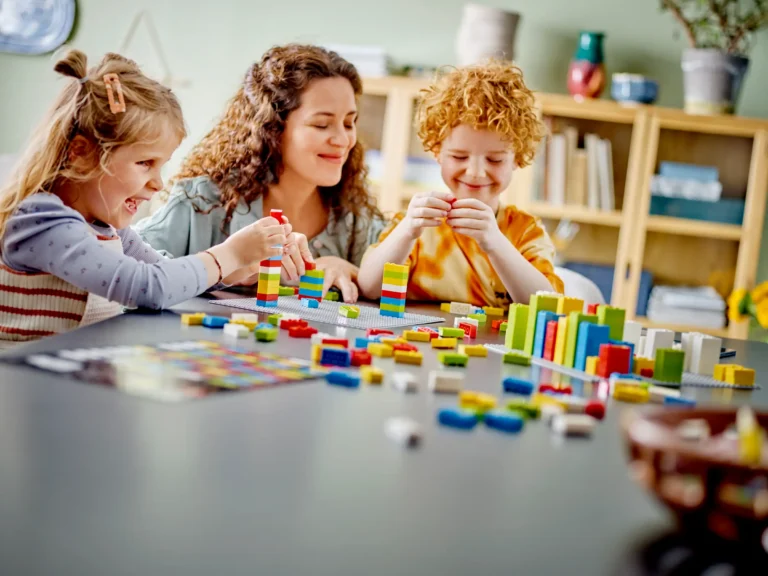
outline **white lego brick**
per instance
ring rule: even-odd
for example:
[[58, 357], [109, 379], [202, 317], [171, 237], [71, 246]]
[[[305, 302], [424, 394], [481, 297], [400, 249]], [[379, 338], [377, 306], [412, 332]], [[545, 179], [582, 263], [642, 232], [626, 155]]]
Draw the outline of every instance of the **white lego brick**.
[[245, 338], [249, 336], [250, 332], [248, 328], [245, 325], [228, 323], [229, 324], [224, 325], [223, 330], [224, 335], [233, 338]]
[[684, 372], [690, 371], [690, 366], [693, 353], [693, 343], [696, 332], [686, 332], [681, 334], [681, 347], [685, 354], [684, 359]]
[[460, 317], [455, 319], [454, 320], [454, 327], [459, 327], [460, 322], [461, 323], [468, 323], [474, 325], [475, 327], [479, 327], [479, 321], [473, 318], [465, 317]]
[[719, 363], [722, 344], [723, 339], [703, 334], [696, 334], [693, 340], [691, 360], [688, 371], [700, 375], [712, 376], [714, 371], [715, 364]]
[[251, 323], [258, 323], [260, 322], [258, 314], [250, 313], [232, 313], [230, 320], [232, 322], [239, 321], [243, 321]]
[[414, 375], [408, 372], [395, 372], [392, 377], [391, 383], [393, 388], [403, 393], [413, 393], [417, 391], [418, 385], [416, 378]]
[[473, 308], [471, 304], [468, 303], [452, 302], [450, 304], [450, 313], [453, 314], [467, 315], [472, 313]]
[[311, 337], [311, 344], [313, 345], [317, 344], [321, 344], [323, 339], [328, 338], [333, 338], [330, 334], [322, 332], [317, 332], [319, 333], [312, 334]]
[[638, 344], [635, 348], [635, 354], [636, 356], [645, 357], [646, 337], [647, 336], [640, 336]]
[[567, 436], [590, 436], [592, 433], [596, 424], [596, 420], [591, 416], [584, 414], [561, 414], [553, 417], [551, 424], [552, 430], [556, 433]]
[[644, 356], [650, 358], [655, 358], [656, 351], [660, 349], [669, 349], [673, 348], [674, 340], [674, 332], [666, 329], [651, 329], [653, 328], [647, 330]]
[[635, 349], [638, 350], [638, 347], [642, 333], [642, 325], [637, 322], [633, 321], [625, 321], [624, 328], [623, 336], [622, 340], [633, 344]]
[[408, 286], [406, 285], [382, 284], [381, 291], [389, 291], [403, 294], [403, 298], [406, 296]]
[[388, 438], [403, 446], [410, 447], [414, 447], [421, 443], [422, 435], [422, 431], [417, 422], [409, 418], [403, 417], [396, 417], [388, 419], [385, 425], [385, 433]]
[[463, 389], [464, 375], [458, 372], [453, 372], [434, 370], [429, 372], [428, 381], [429, 390], [435, 393], [452, 394], [457, 394]]

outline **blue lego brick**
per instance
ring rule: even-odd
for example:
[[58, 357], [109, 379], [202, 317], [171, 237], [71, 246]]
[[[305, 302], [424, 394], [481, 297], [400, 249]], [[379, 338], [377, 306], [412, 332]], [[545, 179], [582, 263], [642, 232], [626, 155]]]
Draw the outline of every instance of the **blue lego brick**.
[[404, 312], [396, 312], [385, 310], [380, 310], [380, 315], [384, 316], [400, 318], [403, 318], [405, 314]]
[[456, 408], [444, 408], [438, 411], [438, 421], [441, 425], [466, 430], [473, 429], [477, 424], [479, 420], [478, 416], [473, 412], [468, 411]]
[[301, 300], [302, 306], [308, 308], [318, 308], [320, 303], [316, 300], [306, 298]]
[[323, 277], [317, 277], [305, 275], [300, 276], [300, 284], [303, 283], [321, 285], [325, 282]]
[[505, 378], [503, 381], [503, 387], [505, 392], [528, 396], [532, 394], [534, 389], [534, 385], [531, 381], [510, 376]]
[[615, 345], [626, 346], [630, 348], [630, 358], [629, 373], [632, 373], [634, 370], [634, 344], [629, 342], [612, 340], [608, 343]]
[[277, 308], [278, 306], [278, 302], [277, 300], [269, 301], [265, 301], [257, 299], [256, 301], [256, 305], [258, 306], [272, 308]]
[[331, 371], [326, 376], [327, 383], [350, 388], [354, 388], [360, 386], [360, 378], [357, 376], [343, 372], [337, 371]]
[[395, 306], [403, 306], [405, 303], [405, 297], [401, 299], [398, 299], [386, 297], [381, 297], [380, 302], [381, 300], [381, 304], [387, 304]]
[[202, 321], [202, 325], [209, 328], [223, 328], [223, 326], [229, 323], [229, 317], [214, 316], [210, 316], [206, 315]]
[[583, 322], [579, 325], [574, 362], [574, 368], [583, 371], [586, 369], [586, 358], [590, 356], [599, 356], [600, 345], [610, 343], [609, 333], [611, 328], [606, 325], [598, 325], [587, 322]]
[[664, 400], [664, 404], [669, 405], [674, 405], [691, 407], [695, 407], [695, 400], [689, 398], [668, 396]]
[[485, 414], [483, 419], [486, 426], [493, 429], [509, 433], [516, 433], [521, 431], [524, 425], [524, 419], [520, 416], [510, 413], [494, 412], [490, 412]]
[[336, 348], [322, 348], [320, 362], [323, 365], [330, 365], [344, 367], [349, 367], [351, 363], [351, 358], [349, 350], [344, 350]]
[[560, 318], [557, 314], [549, 311], [539, 311], [537, 315], [536, 325], [534, 339], [533, 357], [543, 358], [547, 322]]
[[366, 337], [357, 337], [355, 341], [355, 348], [367, 349], [368, 344], [374, 341], [370, 338]]
[[265, 329], [273, 329], [275, 326], [268, 322], [260, 322], [255, 328], [255, 330], [267, 328]]

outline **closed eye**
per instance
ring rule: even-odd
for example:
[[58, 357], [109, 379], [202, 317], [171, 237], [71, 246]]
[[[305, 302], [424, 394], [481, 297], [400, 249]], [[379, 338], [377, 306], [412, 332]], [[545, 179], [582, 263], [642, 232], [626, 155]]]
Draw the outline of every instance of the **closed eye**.
[[154, 160], [143, 160], [136, 163], [138, 163], [138, 164], [146, 167], [150, 167], [154, 164]]
[[501, 159], [495, 159], [487, 158], [488, 162], [494, 164], [499, 164], [503, 162], [503, 160]]
[[467, 156], [453, 155], [452, 154], [452, 158], [456, 159], [457, 160], [466, 160], [467, 158]]

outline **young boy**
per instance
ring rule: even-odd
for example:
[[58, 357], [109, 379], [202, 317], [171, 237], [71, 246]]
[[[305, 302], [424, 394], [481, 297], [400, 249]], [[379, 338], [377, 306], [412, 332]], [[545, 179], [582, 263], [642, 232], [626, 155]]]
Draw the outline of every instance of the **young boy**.
[[358, 275], [358, 284], [363, 296], [373, 299], [380, 297], [384, 264], [388, 262], [407, 264], [410, 268], [407, 298], [413, 300], [468, 302], [475, 305], [503, 306], [511, 301], [525, 303], [538, 291], [563, 292], [563, 284], [553, 269], [554, 247], [546, 232], [534, 217], [511, 206], [500, 206], [499, 196], [509, 185], [515, 168], [529, 165], [544, 131], [535, 113], [533, 95], [525, 85], [520, 69], [510, 63], [492, 62], [486, 65], [455, 69], [424, 91], [419, 110], [419, 135], [426, 150], [434, 154], [441, 167], [442, 178], [451, 192], [433, 192], [414, 196], [405, 214], [400, 213], [365, 254]]

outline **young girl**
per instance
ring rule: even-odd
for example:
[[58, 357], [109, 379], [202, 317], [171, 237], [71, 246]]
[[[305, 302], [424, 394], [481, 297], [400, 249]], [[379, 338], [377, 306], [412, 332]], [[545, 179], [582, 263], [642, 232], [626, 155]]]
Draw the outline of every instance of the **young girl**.
[[[220, 121], [188, 155], [175, 179], [167, 204], [135, 227], [143, 239], [165, 254], [179, 256], [205, 249], [277, 207], [289, 218], [295, 230], [306, 234], [319, 269], [325, 270], [324, 292], [333, 284], [341, 290], [344, 301], [353, 303], [359, 294], [355, 280], [363, 253], [386, 225], [367, 188], [363, 146], [357, 141], [357, 99], [362, 92], [362, 82], [354, 66], [335, 53], [312, 45], [290, 45], [271, 48], [247, 72], [241, 87], [230, 101]], [[250, 284], [257, 280], [239, 275], [227, 279], [229, 283]], [[288, 270], [284, 282], [296, 281], [303, 270]]]
[[282, 245], [298, 244], [307, 259], [311, 259], [305, 240], [291, 233], [290, 225], [271, 218], [260, 219], [229, 237], [226, 241], [198, 254], [174, 260], [163, 258], [127, 227], [140, 204], [162, 189], [161, 169], [185, 135], [181, 109], [172, 91], [143, 75], [134, 63], [116, 54], [107, 54], [99, 65], [87, 72], [85, 54], [72, 49], [53, 69], [73, 79], [67, 83], [32, 140], [9, 184], [0, 193], [0, 342], [22, 342], [66, 331], [119, 313], [122, 306], [160, 309], [196, 296], [239, 269], [249, 274], [258, 269], [259, 261], [282, 252]]
[[396, 215], [393, 223], [365, 255], [358, 278], [363, 296], [374, 299], [380, 297], [383, 267], [388, 262], [409, 264], [410, 268], [407, 298], [415, 300], [460, 301], [478, 305], [503, 306], [511, 301], [527, 303], [530, 296], [538, 291], [563, 291], [563, 285], [553, 269], [554, 248], [547, 234], [534, 217], [511, 206], [500, 206], [499, 195], [509, 186], [514, 168], [529, 165], [542, 135], [542, 128], [535, 114], [533, 95], [523, 82], [522, 72], [514, 65], [502, 62], [492, 62], [486, 65], [453, 70], [424, 91], [419, 110], [419, 135], [426, 150], [435, 154], [445, 183], [450, 191], [421, 194], [412, 199], [406, 213]]

